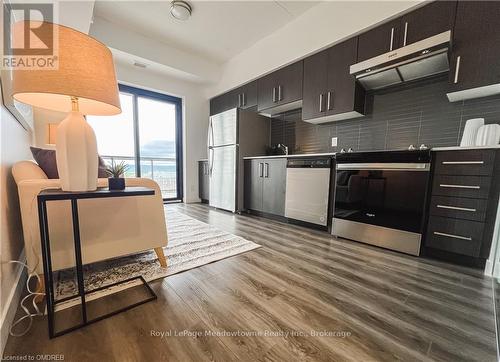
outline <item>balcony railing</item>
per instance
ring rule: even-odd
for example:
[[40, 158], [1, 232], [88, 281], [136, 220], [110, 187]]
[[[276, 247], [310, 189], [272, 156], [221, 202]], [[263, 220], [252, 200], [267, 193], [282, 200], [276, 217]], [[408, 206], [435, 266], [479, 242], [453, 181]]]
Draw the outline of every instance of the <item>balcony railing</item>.
[[[141, 177], [150, 178], [157, 182], [160, 188], [163, 198], [173, 198], [177, 197], [177, 179], [176, 160], [175, 158], [155, 157], [141, 157], [140, 158]], [[110, 163], [112, 162], [119, 163], [123, 161], [130, 166], [124, 176], [127, 177], [135, 177], [135, 157], [121, 156], [101, 156], [105, 162]]]

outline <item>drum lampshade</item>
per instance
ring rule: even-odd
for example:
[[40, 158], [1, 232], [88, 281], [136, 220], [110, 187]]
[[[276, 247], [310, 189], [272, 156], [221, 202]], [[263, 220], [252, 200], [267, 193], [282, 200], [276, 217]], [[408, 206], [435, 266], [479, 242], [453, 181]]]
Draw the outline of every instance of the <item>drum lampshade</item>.
[[[78, 97], [79, 113], [90, 115], [112, 115], [121, 113], [118, 88], [111, 51], [104, 44], [85, 34], [73, 29], [58, 24], [46, 23], [52, 27], [58, 27], [53, 32], [58, 38], [58, 68], [54, 70], [48, 69], [13, 69], [12, 83], [13, 97], [18, 101], [38, 107], [69, 113], [72, 109], [71, 97]], [[14, 43], [17, 37], [23, 36], [24, 21], [19, 21], [12, 25], [12, 36]]]

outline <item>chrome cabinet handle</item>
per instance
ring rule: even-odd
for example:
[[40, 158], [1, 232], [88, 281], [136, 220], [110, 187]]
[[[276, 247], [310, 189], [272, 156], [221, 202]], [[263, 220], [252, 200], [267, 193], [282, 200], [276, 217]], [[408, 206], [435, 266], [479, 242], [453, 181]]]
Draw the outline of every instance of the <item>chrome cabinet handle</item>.
[[259, 177], [263, 177], [263, 165], [264, 165], [263, 163], [259, 163]]
[[432, 232], [436, 235], [443, 236], [447, 237], [454, 238], [458, 239], [471, 241], [472, 239], [471, 237], [467, 237], [451, 234], [444, 233], [434, 231], [436, 232]]
[[323, 112], [322, 106], [323, 102], [323, 94], [320, 94], [319, 97], [319, 111], [320, 113]]
[[480, 186], [473, 185], [461, 185], [445, 184], [441, 184], [438, 186], [446, 188], [456, 188], [473, 189], [480, 189]]
[[391, 30], [390, 46], [390, 51], [394, 50], [393, 49], [394, 32], [394, 27], [392, 27]]
[[278, 101], [281, 101], [282, 99], [282, 87], [280, 84], [278, 87]]
[[242, 98], [242, 105], [243, 107], [246, 106], [246, 94], [244, 93], [241, 94]]
[[276, 101], [276, 87], [273, 87], [272, 94], [272, 100], [274, 104]]
[[330, 90], [327, 94], [327, 111], [330, 111], [331, 110], [332, 100], [332, 93]]
[[238, 107], [241, 107], [242, 105], [241, 94], [238, 94]]
[[407, 40], [408, 24], [408, 22], [405, 22], [404, 36], [403, 45], [404, 46], [406, 46]]
[[460, 66], [461, 56], [457, 56], [455, 72], [454, 79], [454, 84], [458, 83], [459, 71]]
[[458, 207], [454, 206], [442, 205], [439, 204], [435, 206], [438, 208], [449, 209], [463, 211], [474, 212], [478, 211], [474, 208], [470, 208]]
[[444, 165], [448, 164], [449, 165], [467, 165], [480, 164], [484, 164], [484, 161], [443, 161], [442, 164]]
[[269, 177], [269, 165], [268, 163], [264, 163], [264, 177], [267, 178]]

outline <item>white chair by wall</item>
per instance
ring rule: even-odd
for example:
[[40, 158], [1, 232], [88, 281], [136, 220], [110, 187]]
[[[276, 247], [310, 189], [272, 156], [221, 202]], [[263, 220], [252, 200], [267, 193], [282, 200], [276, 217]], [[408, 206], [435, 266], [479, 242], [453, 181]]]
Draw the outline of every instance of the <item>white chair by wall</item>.
[[[168, 266], [162, 249], [168, 242], [166, 223], [161, 192], [157, 183], [151, 179], [141, 178], [126, 178], [126, 185], [148, 187], [155, 190], [155, 195], [128, 198], [92, 199], [79, 201], [80, 226], [83, 264], [86, 264], [154, 249], [162, 267]], [[60, 188], [59, 179], [48, 179], [46, 175], [36, 163], [31, 161], [23, 161], [13, 165], [12, 172], [18, 187], [26, 256], [29, 268], [39, 274], [43, 273], [38, 213], [37, 196], [41, 190], [49, 188]], [[70, 203], [66, 201], [55, 201], [47, 204], [52, 265], [53, 271], [74, 267], [75, 263]], [[107, 187], [107, 179], [98, 179], [98, 187]]]

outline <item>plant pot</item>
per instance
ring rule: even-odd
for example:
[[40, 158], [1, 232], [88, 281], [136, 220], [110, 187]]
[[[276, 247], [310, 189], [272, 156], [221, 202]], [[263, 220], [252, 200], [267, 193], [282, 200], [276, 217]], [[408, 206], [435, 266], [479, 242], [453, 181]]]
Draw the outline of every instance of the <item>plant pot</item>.
[[114, 178], [108, 178], [108, 182], [109, 190], [124, 190], [125, 188], [125, 179], [123, 178], [116, 178], [112, 177]]

